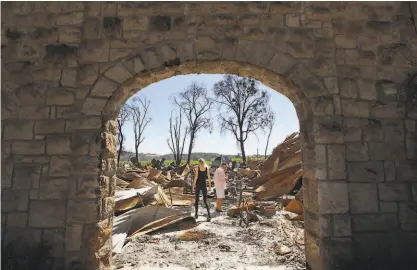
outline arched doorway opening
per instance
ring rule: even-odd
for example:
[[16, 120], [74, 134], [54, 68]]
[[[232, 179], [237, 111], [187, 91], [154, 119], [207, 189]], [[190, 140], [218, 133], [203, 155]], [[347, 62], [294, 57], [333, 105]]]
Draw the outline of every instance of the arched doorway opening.
[[[254, 78], [285, 95], [292, 101], [296, 110], [300, 125], [300, 136], [302, 155], [305, 197], [306, 229], [306, 238], [307, 261], [314, 268], [320, 269], [323, 258], [319, 256], [320, 236], [322, 232], [318, 222], [325, 217], [319, 217], [319, 202], [320, 198], [318, 181], [327, 175], [327, 164], [324, 150], [325, 146], [317, 144], [317, 140], [322, 144], [326, 143], [320, 136], [320, 130], [317, 130], [315, 114], [305, 95], [293, 82], [298, 80], [297, 75], [298, 68], [289, 76], [293, 76], [291, 80], [269, 70], [244, 63], [229, 61], [218, 61], [196, 62], [192, 61], [175, 66], [167, 66], [133, 75], [128, 63], [119, 63], [107, 70], [92, 89], [83, 106], [83, 112], [87, 112], [91, 109], [101, 116], [102, 137], [103, 139], [102, 148], [99, 154], [99, 177], [100, 189], [105, 191], [106, 196], [102, 196], [101, 201], [103, 212], [95, 234], [90, 235], [90, 239], [97, 237], [97, 233], [106, 235], [99, 244], [93, 247], [89, 253], [99, 265], [108, 264], [110, 260], [107, 253], [103, 254], [103, 249], [108, 251], [109, 239], [111, 228], [112, 208], [113, 202], [111, 198], [114, 191], [114, 184], [111, 179], [115, 172], [114, 145], [116, 132], [115, 125], [115, 120], [121, 107], [127, 99], [140, 89], [150, 84], [175, 75], [198, 73], [223, 74], [232, 74]], [[327, 213], [338, 212], [345, 212], [347, 198], [346, 185], [342, 183], [325, 184], [326, 193], [333, 190], [340, 195], [332, 199], [321, 199], [323, 208], [328, 208]], [[318, 114], [333, 114], [333, 103], [331, 100], [329, 107], [317, 106], [313, 109]], [[110, 91], [104, 82], [113, 82], [118, 80], [121, 82]], [[334, 125], [333, 120], [323, 118], [323, 125]], [[95, 97], [104, 90], [109, 99]], [[313, 81], [311, 87], [321, 86]], [[102, 106], [96, 106], [100, 99]], [[316, 157], [316, 153], [320, 153], [321, 157]], [[97, 255], [102, 254], [106, 259]], [[341, 166], [345, 164], [334, 164]]]
[[[190, 74], [171, 77], [143, 88], [130, 98], [123, 106], [118, 117], [118, 156], [120, 160], [116, 176], [116, 204], [113, 225], [113, 249], [117, 249], [113, 259], [114, 267], [150, 267], [160, 264], [173, 269], [177, 267], [191, 269], [197, 266], [210, 269], [218, 267], [229, 269], [269, 265], [281, 269], [297, 269], [305, 267], [304, 228], [298, 208], [292, 208], [297, 214], [281, 210], [294, 198], [290, 206], [302, 204], [302, 192], [298, 193], [300, 186], [292, 184], [301, 170], [300, 144], [298, 139], [299, 125], [295, 109], [291, 101], [280, 93], [252, 79], [230, 75]], [[223, 212], [216, 212], [215, 181], [211, 183], [207, 198], [211, 220], [207, 222], [207, 211], [202, 199], [200, 199], [197, 224], [190, 224], [195, 215], [194, 194], [190, 186], [199, 158], [203, 158], [210, 171], [212, 180], [221, 158], [227, 164], [228, 188], [221, 207]], [[151, 211], [145, 212], [144, 206], [162, 213], [169, 208], [182, 212], [191, 217], [171, 225], [173, 232], [161, 231], [133, 237], [119, 249], [121, 231], [128, 229], [122, 226], [130, 221], [129, 216], [135, 216], [135, 222], [128, 235], [138, 228], [139, 220], [146, 220], [145, 216], [160, 216]], [[139, 202], [126, 208], [122, 202], [140, 198], [133, 191], [128, 199], [123, 196], [133, 188], [132, 182], [142, 186], [134, 186], [148, 199], [150, 195], [142, 189], [155, 185], [162, 187], [166, 196], [160, 190], [157, 199], [145, 200], [145, 205]], [[242, 183], [244, 187], [242, 195], [249, 203], [249, 212], [252, 218], [248, 225], [240, 221], [239, 214], [233, 212], [239, 201], [240, 194], [239, 189]], [[250, 132], [241, 139], [239, 130], [235, 133], [227, 125], [228, 130], [222, 129], [224, 122], [239, 129], [238, 119], [243, 119], [242, 133]], [[271, 188], [278, 174], [284, 177], [273, 193]], [[186, 167], [182, 173], [175, 151], [182, 152], [181, 165]], [[249, 104], [258, 104], [248, 115], [240, 113], [248, 109]], [[289, 167], [291, 172], [286, 176], [276, 170], [285, 171], [284, 167]], [[260, 210], [267, 206], [268, 212]], [[189, 252], [198, 249], [198, 254]], [[186, 134], [186, 126], [191, 127]], [[236, 104], [241, 104], [238, 110]], [[196, 135], [191, 135], [192, 129]], [[284, 194], [286, 199], [280, 199]], [[289, 135], [287, 142], [283, 143]]]

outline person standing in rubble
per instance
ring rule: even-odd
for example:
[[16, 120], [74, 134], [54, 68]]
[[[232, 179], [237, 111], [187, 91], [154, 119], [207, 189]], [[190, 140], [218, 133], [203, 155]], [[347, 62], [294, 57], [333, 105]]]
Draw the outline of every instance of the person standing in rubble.
[[205, 163], [206, 162], [202, 159], [199, 160], [199, 165], [195, 170], [195, 174], [192, 189], [193, 187], [193, 192], [195, 192], [195, 217], [197, 220], [198, 216], [198, 209], [200, 193], [201, 192], [203, 196], [204, 203], [207, 209], [208, 214], [207, 221], [210, 221], [211, 218], [210, 215], [209, 207], [207, 203], [207, 178], [208, 180], [209, 189], [211, 189], [211, 182], [209, 170]]
[[216, 171], [215, 170], [214, 177], [214, 183], [216, 191], [216, 212], [222, 212], [222, 204], [224, 197], [225, 199], [226, 179], [226, 174], [225, 174], [227, 167], [227, 165], [224, 161]]

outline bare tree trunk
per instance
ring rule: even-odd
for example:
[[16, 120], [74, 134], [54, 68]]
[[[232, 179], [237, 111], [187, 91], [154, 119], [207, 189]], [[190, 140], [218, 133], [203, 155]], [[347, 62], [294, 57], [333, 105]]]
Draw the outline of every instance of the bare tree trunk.
[[[119, 167], [121, 153], [122, 151], [124, 138], [122, 134], [121, 134], [118, 153], [117, 162], [117, 167]], [[120, 130], [119, 132], [121, 132]]]
[[193, 146], [194, 138], [194, 134], [195, 133], [191, 132], [190, 137], [190, 141], [188, 150], [187, 163], [189, 165], [190, 165], [191, 155]]
[[271, 114], [270, 117], [269, 127], [269, 131], [267, 139], [266, 148], [265, 146], [265, 151], [264, 156], [266, 160], [267, 157], [267, 152], [269, 144], [270, 138], [272, 132], [275, 119], [275, 115], [273, 114]]
[[242, 156], [243, 163], [246, 164], [246, 157], [244, 145], [244, 141], [242, 140], [238, 141], [240, 142], [240, 144]]
[[272, 128], [271, 128], [267, 138], [267, 141], [265, 149], [264, 158], [267, 159], [267, 152], [269, 144], [270, 137], [272, 132]]
[[187, 130], [186, 128], [186, 132], [185, 132], [182, 144], [181, 151], [178, 163], [177, 165], [179, 166], [181, 163], [183, 155], [185, 141], [187, 132]]

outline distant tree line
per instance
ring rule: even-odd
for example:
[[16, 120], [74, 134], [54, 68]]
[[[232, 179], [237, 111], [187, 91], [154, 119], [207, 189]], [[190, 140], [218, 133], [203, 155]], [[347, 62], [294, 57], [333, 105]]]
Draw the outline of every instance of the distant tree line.
[[[187, 164], [190, 164], [193, 149], [196, 143], [197, 135], [204, 131], [212, 133], [213, 125], [212, 110], [217, 107], [217, 117], [221, 134], [228, 133], [233, 135], [239, 148], [243, 162], [247, 162], [247, 156], [245, 150], [245, 144], [250, 134], [256, 136], [261, 131], [268, 133], [265, 145], [265, 159], [268, 149], [270, 136], [274, 125], [275, 117], [270, 108], [270, 97], [266, 90], [259, 89], [259, 83], [255, 79], [239, 77], [235, 75], [225, 75], [221, 81], [215, 83], [210, 93], [204, 85], [193, 82], [181, 92], [171, 97], [172, 102], [178, 109], [175, 116], [171, 111], [168, 133], [167, 144], [172, 153], [173, 159], [178, 166], [181, 162], [184, 154], [185, 141], [188, 137]], [[135, 136], [135, 157], [139, 161], [139, 147], [144, 140], [144, 131], [151, 119], [147, 114], [151, 102], [135, 97], [122, 108], [118, 118], [118, 163], [120, 159], [120, 154], [123, 150], [124, 138], [122, 130], [123, 125], [129, 121], [133, 121], [133, 129]]]

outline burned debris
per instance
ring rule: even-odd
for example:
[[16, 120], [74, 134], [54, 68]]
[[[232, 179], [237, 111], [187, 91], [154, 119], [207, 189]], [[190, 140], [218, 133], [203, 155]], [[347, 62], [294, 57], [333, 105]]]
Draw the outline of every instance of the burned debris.
[[[175, 163], [166, 165], [163, 160], [153, 159], [148, 166], [143, 166], [136, 160], [120, 169], [116, 177], [115, 214], [113, 222], [113, 253], [118, 256], [116, 262], [121, 263], [126, 261], [125, 256], [133, 252], [132, 247], [144, 241], [155, 244], [168, 241], [167, 245], [174, 245], [174, 250], [182, 243], [186, 245], [195, 245], [192, 243], [201, 243], [207, 246], [214, 245], [218, 246], [215, 252], [240, 252], [237, 236], [224, 236], [233, 239], [228, 243], [224, 240], [219, 242], [223, 230], [228, 227], [233, 233], [240, 234], [255, 230], [260, 234], [268, 233], [268, 228], [272, 227], [277, 235], [270, 239], [273, 242], [263, 243], [273, 255], [286, 264], [302, 265], [304, 260], [303, 207], [301, 153], [298, 133], [293, 133], [275, 148], [271, 156], [265, 160], [248, 160], [246, 164], [238, 164], [223, 155], [213, 160], [210, 170], [211, 175], [223, 161], [229, 164], [227, 172], [228, 184], [227, 183], [224, 213], [216, 213], [211, 222], [202, 222], [192, 216], [195, 196], [192, 192], [193, 168], [186, 164], [178, 167]], [[158, 252], [170, 253], [169, 247], [158, 247]], [[260, 245], [264, 240], [253, 238], [254, 245]], [[207, 196], [214, 199], [216, 193], [212, 189]], [[277, 243], [275, 239], [282, 239]]]

